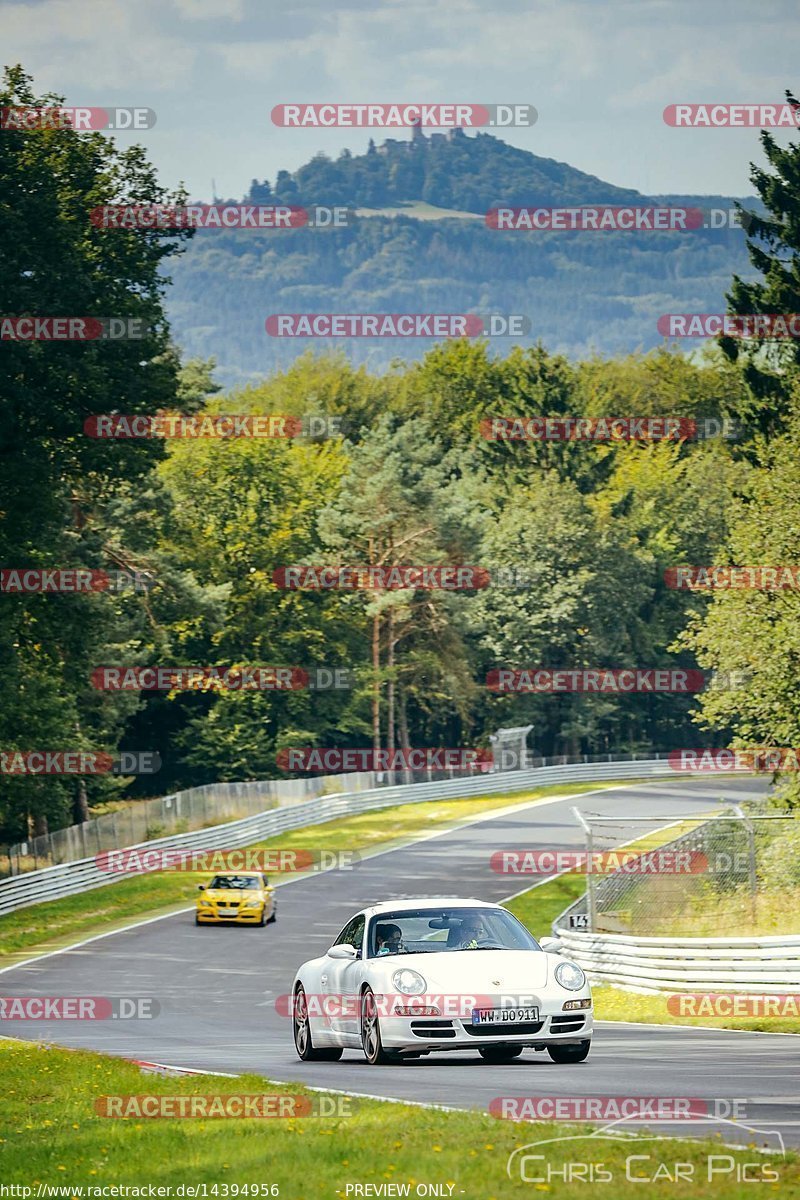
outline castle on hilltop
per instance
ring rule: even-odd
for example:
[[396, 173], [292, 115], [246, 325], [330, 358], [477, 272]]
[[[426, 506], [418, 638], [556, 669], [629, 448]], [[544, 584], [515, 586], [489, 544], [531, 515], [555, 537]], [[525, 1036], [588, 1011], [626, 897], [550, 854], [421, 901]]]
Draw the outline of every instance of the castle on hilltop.
[[446, 133], [435, 132], [426, 137], [421, 125], [417, 123], [411, 127], [412, 132], [410, 141], [393, 138], [388, 138], [376, 149], [378, 153], [386, 154], [400, 147], [405, 147], [407, 151], [414, 150], [428, 144], [441, 144], [467, 138], [462, 127], [449, 128]]

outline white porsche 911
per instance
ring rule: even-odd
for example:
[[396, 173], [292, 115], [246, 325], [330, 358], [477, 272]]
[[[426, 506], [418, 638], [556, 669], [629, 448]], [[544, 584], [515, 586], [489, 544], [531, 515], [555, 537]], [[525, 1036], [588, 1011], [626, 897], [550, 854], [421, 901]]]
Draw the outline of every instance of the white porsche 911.
[[511, 913], [498, 904], [448, 897], [387, 902], [360, 911], [345, 926], [325, 955], [302, 964], [292, 987], [292, 1013], [295, 1047], [302, 1060], [338, 1060], [346, 1048], [362, 1049], [369, 1064], [381, 1064], [442, 1051], [474, 1049], [488, 1062], [499, 1063], [517, 1058], [524, 1048], [546, 1050], [556, 1063], [581, 1063], [590, 1051], [592, 1028], [592, 1002], [589, 984], [580, 966], [546, 951]]

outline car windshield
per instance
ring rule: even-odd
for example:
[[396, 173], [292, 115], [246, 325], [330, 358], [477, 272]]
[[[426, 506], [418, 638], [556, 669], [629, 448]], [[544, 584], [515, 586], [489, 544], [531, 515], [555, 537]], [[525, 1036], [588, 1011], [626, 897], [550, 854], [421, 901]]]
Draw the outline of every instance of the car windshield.
[[227, 875], [229, 876], [217, 875], [208, 886], [210, 890], [218, 889], [237, 890], [257, 889], [259, 886], [259, 882], [257, 878], [252, 876], [236, 875]]
[[417, 953], [430, 953], [486, 950], [540, 950], [538, 943], [519, 921], [505, 910], [490, 908], [440, 908], [407, 909], [383, 913], [371, 920], [368, 938], [368, 957]]

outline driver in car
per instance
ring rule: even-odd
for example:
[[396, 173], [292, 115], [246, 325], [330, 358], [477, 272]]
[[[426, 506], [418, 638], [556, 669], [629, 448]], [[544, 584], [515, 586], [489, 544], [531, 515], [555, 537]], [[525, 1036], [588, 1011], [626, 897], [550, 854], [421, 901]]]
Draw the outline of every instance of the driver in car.
[[480, 942], [486, 939], [487, 933], [481, 917], [476, 914], [470, 914], [465, 917], [460, 930], [461, 944], [460, 949], [477, 949]]
[[377, 939], [378, 943], [377, 956], [399, 953], [403, 949], [401, 929], [396, 925], [390, 924], [378, 928], [377, 933]]

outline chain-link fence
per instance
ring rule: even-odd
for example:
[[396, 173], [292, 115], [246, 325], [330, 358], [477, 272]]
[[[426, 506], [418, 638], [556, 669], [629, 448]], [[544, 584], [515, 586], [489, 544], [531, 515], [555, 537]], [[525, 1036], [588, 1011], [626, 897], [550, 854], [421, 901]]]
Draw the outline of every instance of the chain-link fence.
[[339, 791], [359, 791], [370, 784], [362, 774], [337, 776], [334, 783], [330, 777], [311, 779], [258, 781], [214, 784], [184, 790], [162, 798], [134, 802], [108, 814], [9, 846], [0, 846], [0, 878], [86, 858], [97, 853], [156, 839], [172, 834], [184, 833], [239, 819], [283, 805]]
[[[734, 804], [717, 816], [672, 822], [671, 838], [663, 829], [642, 836], [642, 823], [664, 824], [665, 817], [607, 818], [574, 810], [586, 833], [585, 895], [558, 918], [557, 926], [594, 932], [669, 937], [706, 937], [753, 934], [766, 935], [800, 932], [800, 814], [743, 810]], [[637, 827], [635, 841], [631, 837], [633, 824]]]

